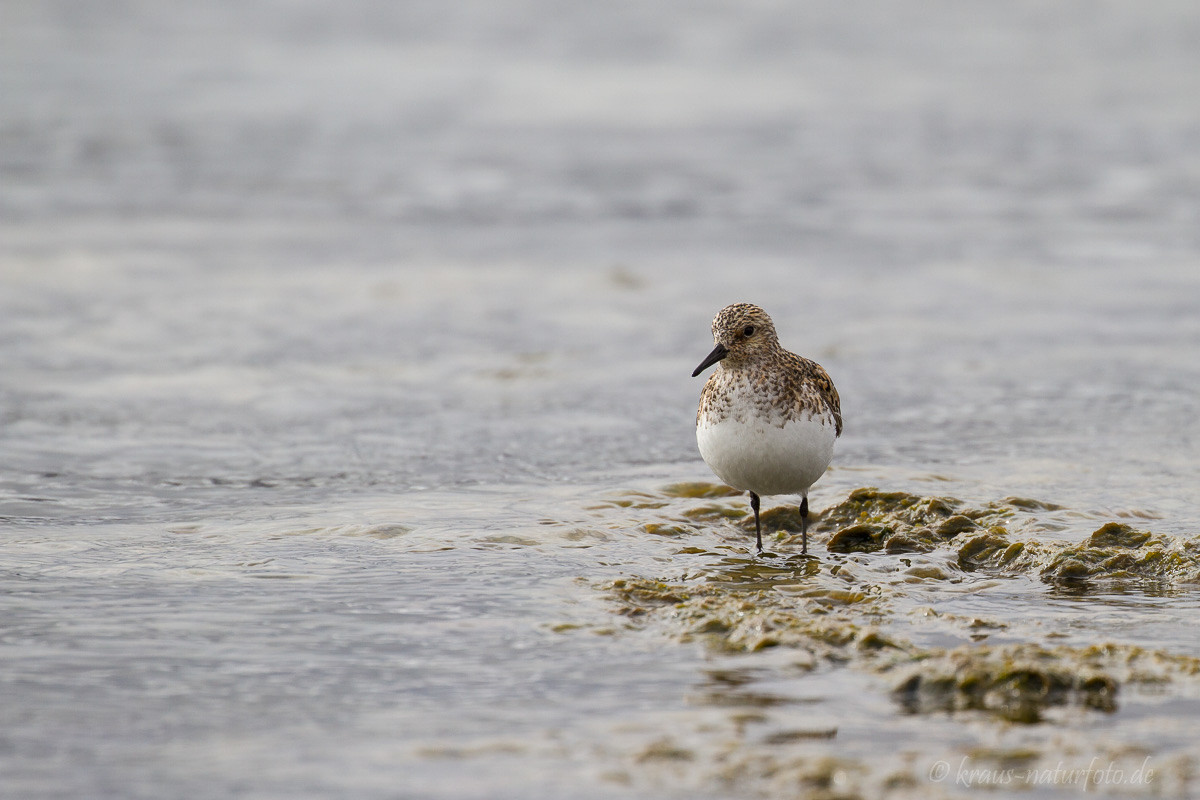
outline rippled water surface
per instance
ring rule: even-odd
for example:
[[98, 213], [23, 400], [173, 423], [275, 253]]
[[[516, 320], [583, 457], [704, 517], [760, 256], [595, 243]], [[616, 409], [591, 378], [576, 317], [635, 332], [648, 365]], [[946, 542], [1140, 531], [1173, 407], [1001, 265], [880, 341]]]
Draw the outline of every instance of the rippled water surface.
[[[0, 64], [0, 794], [16, 797], [364, 797], [395, 798], [969, 796], [1186, 795], [1199, 791], [1200, 650], [1193, 624], [1200, 600], [1200, 14], [1190, 5], [900, 3], [886, 8], [757, 2], [601, 7], [540, 2], [290, 4], [265, 1], [186, 9], [152, 4], [15, 2], [6, 9]], [[822, 362], [839, 386], [846, 423], [832, 469], [813, 490], [815, 562], [798, 558], [785, 498], [766, 498], [771, 555], [753, 558], [745, 499], [718, 490], [696, 452], [692, 426], [712, 314], [738, 299], [765, 305], [788, 347]]]

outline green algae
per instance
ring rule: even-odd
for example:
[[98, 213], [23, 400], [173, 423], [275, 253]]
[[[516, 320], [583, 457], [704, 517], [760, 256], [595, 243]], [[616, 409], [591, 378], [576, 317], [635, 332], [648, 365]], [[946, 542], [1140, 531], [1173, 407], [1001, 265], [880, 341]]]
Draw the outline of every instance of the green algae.
[[1116, 710], [1117, 680], [1100, 666], [1091, 664], [1086, 651], [1064, 647], [1048, 649], [1033, 644], [1001, 647], [971, 646], [946, 651], [925, 653], [896, 683], [892, 691], [894, 699], [909, 713], [971, 710], [984, 712], [1012, 722], [1039, 723], [1049, 708], [1072, 705], [1108, 712]]
[[837, 727], [827, 729], [800, 729], [780, 731], [770, 734], [764, 738], [763, 742], [768, 745], [790, 744], [807, 740], [822, 739], [835, 739], [837, 734]]
[[674, 585], [661, 581], [650, 581], [642, 579], [625, 580], [617, 579], [610, 584], [610, 589], [626, 602], [625, 609], [620, 613], [631, 614], [638, 612], [644, 613], [647, 608], [664, 605], [682, 605], [690, 599], [691, 593], [686, 587]]
[[676, 483], [662, 487], [661, 492], [664, 496], [679, 498], [714, 498], [736, 496], [744, 493], [725, 485], [697, 481]]
[[[768, 532], [776, 532], [781, 535], [788, 534], [797, 534], [794, 542], [799, 543], [799, 535], [802, 530], [803, 522], [798, 506], [779, 505], [764, 509], [760, 514], [760, 519], [765, 536]], [[741, 526], [743, 530], [753, 533], [754, 529], [753, 513], [748, 513]], [[791, 539], [784, 542], [789, 544]]]
[[695, 533], [695, 529], [690, 526], [667, 523], [655, 523], [646, 523], [641, 527], [647, 534], [659, 536], [676, 538], [691, 535]]
[[981, 527], [976, 520], [963, 514], [955, 514], [939, 524], [935, 531], [938, 537], [945, 540], [951, 539], [963, 533], [979, 531]]
[[[1176, 585], [1200, 583], [1200, 548], [1116, 522], [1105, 523], [1079, 544], [1040, 540], [1031, 535], [1048, 524], [1034, 516], [1063, 510], [1060, 505], [1020, 496], [975, 506], [949, 496], [925, 496], [865, 487], [853, 490], [842, 502], [813, 515], [809, 539], [818, 544], [825, 533], [824, 547], [830, 554], [949, 555], [949, 565], [964, 573], [984, 573], [1000, 577], [1028, 576], [1080, 593], [1096, 588], [1123, 588], [1140, 585], [1158, 591]], [[706, 529], [726, 527], [748, 533], [754, 529], [753, 516], [744, 502], [728, 503], [721, 500], [742, 494], [724, 485], [704, 482], [673, 483], [656, 492], [632, 490], [615, 493], [591, 511], [619, 508], [652, 514], [639, 525], [647, 535], [684, 540], [705, 534]], [[797, 506], [780, 505], [762, 511], [761, 520], [765, 536], [781, 549], [799, 545], [802, 522]], [[956, 570], [926, 564], [918, 578], [959, 580]], [[709, 552], [706, 548], [683, 548], [680, 554]]]
[[683, 585], [643, 579], [619, 579], [607, 587], [620, 606], [619, 614], [631, 618], [644, 617], [668, 605], [671, 625], [681, 641], [703, 641], [716, 652], [750, 652], [783, 645], [807, 651], [820, 658], [846, 660], [837, 651], [847, 648], [862, 634], [858, 626], [825, 619], [825, 612], [832, 606], [843, 607], [870, 603], [867, 593], [852, 593], [839, 586], [813, 586], [806, 597], [778, 593], [765, 586], [763, 581], [716, 580]]
[[[666, 624], [681, 642], [704, 642], [713, 652], [730, 654], [758, 652], [770, 648], [792, 648], [818, 663], [851, 666], [886, 677], [894, 700], [906, 713], [977, 712], [1013, 723], [1040, 723], [1053, 708], [1074, 707], [1108, 713], [1116, 710], [1120, 686], [1125, 683], [1151, 684], [1200, 676], [1200, 660], [1126, 645], [1076, 646], [1045, 646], [1029, 643], [998, 645], [964, 645], [954, 648], [920, 647], [871, 623], [873, 619], [885, 619], [890, 613], [877, 595], [842, 592], [834, 614], [819, 601], [839, 592], [830, 586], [814, 585], [804, 593], [785, 593], [734, 582], [698, 582], [686, 585], [645, 579], [620, 579], [607, 587], [626, 618]], [[723, 702], [753, 706], [754, 692], [721, 692]], [[990, 630], [1007, 628], [1006, 623], [975, 618], [969, 621], [968, 628]]]
[[645, 748], [637, 755], [635, 760], [639, 762], [656, 761], [682, 761], [689, 762], [695, 760], [695, 755], [692, 751], [675, 744], [670, 738], [663, 738], [652, 743]]
[[1088, 547], [1094, 548], [1107, 547], [1137, 548], [1146, 544], [1153, 536], [1148, 532], [1137, 531], [1130, 526], [1125, 524], [1112, 522], [1105, 525], [1093, 533], [1087, 542]]
[[983, 508], [973, 508], [951, 497], [924, 497], [904, 492], [887, 492], [871, 487], [855, 489], [843, 502], [823, 512], [814, 526], [815, 530], [832, 532], [826, 546], [830, 552], [849, 553], [856, 552], [917, 553], [930, 552], [961, 535], [979, 532], [1012, 516], [1014, 507], [994, 504]]
[[912, 664], [893, 664], [885, 669], [899, 674], [892, 691], [894, 699], [909, 713], [953, 712], [967, 710], [982, 711], [1008, 721], [1024, 723], [1041, 722], [1049, 709], [1073, 705], [1104, 712], [1116, 711], [1120, 686], [1128, 684], [1153, 685], [1200, 676], [1200, 659], [1129, 645], [1109, 644], [1080, 647], [1061, 646], [1047, 647], [1030, 642], [997, 646], [970, 646], [925, 652]]
[[785, 558], [766, 560], [756, 558], [730, 557], [721, 558], [710, 570], [705, 571], [711, 584], [726, 585], [743, 589], [784, 589], [797, 585], [807, 585], [807, 578], [819, 571], [820, 565], [813, 560], [803, 556], [793, 556]]
[[[1115, 711], [1122, 682], [1152, 683], [1200, 675], [1200, 660], [1120, 645], [1081, 647], [1023, 644], [998, 646], [964, 645], [954, 649], [918, 647], [901, 637], [871, 624], [871, 616], [887, 616], [878, 598], [862, 593], [843, 594], [836, 614], [818, 613], [819, 599], [832, 591], [830, 587], [813, 586], [805, 596], [710, 582], [686, 585], [639, 579], [614, 581], [609, 588], [627, 619], [652, 618], [667, 625], [681, 642], [700, 641], [719, 654], [751, 653], [778, 647], [795, 649], [819, 663], [849, 665], [888, 677], [893, 699], [907, 713], [978, 712], [1012, 722], [1031, 723], [1042, 721], [1051, 708], [1073, 706], [1104, 712]], [[974, 629], [1004, 629], [1005, 623], [975, 618], [968, 623]], [[747, 698], [730, 702], [750, 704]]]
[[[1012, 635], [1008, 622], [905, 606], [905, 586], [1026, 577], [1054, 586], [1122, 586], [1131, 581], [1196, 582], [1200, 571], [1197, 548], [1120, 523], [1105, 523], [1078, 544], [1035, 539], [1036, 515], [1062, 510], [1054, 504], [1016, 497], [976, 506], [948, 496], [927, 497], [866, 487], [854, 490], [842, 501], [814, 517], [813, 538], [824, 534], [828, 556], [822, 559], [796, 553], [761, 556], [741, 555], [741, 545], [680, 548], [678, 556], [693, 560], [684, 579], [626, 576], [603, 587], [629, 626], [661, 628], [679, 641], [703, 643], [715, 653], [736, 655], [780, 648], [794, 653], [798, 666], [847, 665], [883, 677], [897, 706], [909, 713], [975, 713], [1012, 722], [1037, 723], [1058, 708], [1080, 708], [1106, 714], [1116, 708], [1122, 684], [1177, 680], [1200, 675], [1198, 662], [1118, 645], [1090, 647], [1025, 643], [987, 644], [996, 631]], [[668, 486], [659, 497], [639, 496], [638, 506], [664, 515], [642, 525], [647, 534], [684, 539], [702, 534], [707, 526], [753, 529], [746, 506], [719, 502], [735, 493], [719, 485], [693, 483]], [[797, 541], [801, 522], [797, 509], [781, 505], [762, 514], [764, 525], [781, 548]], [[906, 625], [918, 632], [931, 625], [954, 631], [966, 643], [949, 649], [918, 645], [903, 633]]]
[[1195, 550], [1145, 531], [1139, 531], [1126, 524], [1112, 522], [1100, 527], [1084, 542], [1068, 547], [1057, 553], [1041, 570], [1041, 577], [1048, 582], [1087, 587], [1099, 581], [1111, 584], [1134, 584], [1151, 585], [1200, 583], [1200, 569]]
[[950, 575], [944, 570], [934, 565], [915, 565], [906, 569], [904, 573], [912, 582], [923, 581], [948, 581], [952, 579]]
[[[1063, 538], [1084, 516], [1038, 500], [1013, 496], [990, 504], [864, 488], [811, 517], [808, 556], [799, 554], [799, 509], [781, 504], [763, 511], [764, 535], [772, 552], [753, 556], [753, 519], [744, 500], [725, 487], [686, 483], [638, 501], [648, 514], [626, 525], [636, 531], [665, 537], [674, 564], [664, 576], [630, 575], [601, 584], [625, 633], [639, 631], [703, 648], [714, 664], [749, 666], [712, 670], [711, 679], [686, 696], [689, 704], [706, 710], [705, 725], [684, 738], [680, 731], [657, 732], [627, 754], [640, 778], [659, 774], [669, 786], [691, 773], [731, 789], [749, 787], [778, 796], [926, 796], [928, 767], [901, 759], [886, 763], [828, 756], [838, 733], [835, 725], [805, 724], [807, 711], [795, 706], [821, 699], [780, 694], [775, 680], [850, 669], [880, 689], [901, 715], [943, 717], [1000, 731], [1027, 730], [1032, 742], [1086, 725], [1149, 693], [1194, 693], [1200, 686], [1200, 660], [1122, 643], [1080, 644], [1079, 630], [1047, 630], [1044, 614], [1022, 618], [1012, 594], [1029, 592], [1031, 604], [1066, 587], [1104, 603], [1105, 592], [1184, 586], [1200, 573], [1200, 549], [1193, 543], [1140, 530], [1122, 522], [1106, 523], [1070, 542]], [[973, 752], [972, 757], [1007, 770], [1045, 766], [1051, 753], [1039, 747]], [[993, 596], [1000, 600], [993, 618], [980, 610]]]
[[1028, 571], [1035, 565], [1041, 553], [1040, 547], [1022, 542], [1011, 541], [1006, 530], [998, 527], [967, 539], [957, 548], [956, 564], [965, 571], [985, 570], [998, 571], [1006, 569], [1013, 571]]
[[1141, 586], [1183, 585], [1200, 583], [1200, 559], [1195, 548], [1186, 543], [1140, 531], [1122, 523], [1110, 522], [1097, 529], [1085, 540], [1077, 544], [1055, 542], [1013, 541], [1007, 531], [996, 528], [967, 539], [958, 547], [956, 560], [959, 567], [968, 571], [985, 571], [1000, 575], [1034, 574], [1046, 583], [1080, 589], [1105, 587], [1111, 589]]
[[[1163, 583], [1200, 584], [1200, 558], [1195, 549], [1115, 521], [1104, 524], [1079, 545], [1015, 538], [1012, 528], [1023, 523], [1028, 530], [1030, 514], [1063, 510], [1058, 504], [1027, 498], [1009, 497], [1001, 502], [974, 506], [948, 496], [925, 497], [904, 492], [865, 487], [852, 491], [842, 502], [815, 515], [810, 536], [829, 533], [824, 545], [830, 553], [923, 554], [951, 549], [955, 566], [964, 571], [1010, 576], [1030, 575], [1052, 584], [1066, 584], [1078, 589], [1093, 586], [1123, 586], [1141, 580], [1157, 586]], [[753, 517], [743, 505], [731, 506], [707, 502], [678, 512], [691, 525], [727, 521], [746, 531], [753, 531]], [[783, 547], [798, 545], [802, 521], [797, 507], [777, 506], [760, 515], [765, 533]], [[676, 496], [709, 499], [729, 496], [728, 487], [687, 484], [686, 491], [675, 490]]]
[[[990, 634], [1009, 629], [1006, 621], [939, 613], [929, 609], [903, 610], [903, 586], [916, 582], [934, 585], [961, 581], [964, 575], [1035, 578], [1050, 584], [1134, 579], [1195, 580], [1200, 564], [1187, 547], [1122, 523], [1105, 523], [1079, 544], [1036, 540], [1013, 532], [1033, 529], [1028, 515], [1060, 510], [1053, 504], [1020, 497], [974, 507], [952, 497], [928, 497], [867, 487], [858, 490], [814, 519], [813, 534], [828, 533], [826, 561], [793, 553], [756, 558], [693, 547], [680, 550], [679, 555], [703, 559], [684, 580], [626, 577], [604, 587], [630, 626], [663, 626], [680, 642], [701, 642], [718, 654], [752, 653], [777, 648], [791, 649], [801, 664], [849, 665], [886, 677], [895, 702], [909, 713], [971, 712], [1015, 722], [1036, 723], [1057, 707], [1077, 707], [1102, 712], [1114, 711], [1122, 683], [1168, 680], [1197, 673], [1195, 665], [1160, 653], [1158, 671], [1132, 670], [1128, 665], [1147, 656], [1115, 644], [1103, 649], [1025, 644], [987, 645]], [[705, 525], [730, 525], [742, 531], [753, 524], [744, 506], [713, 501], [732, 494], [726, 487], [676, 483], [662, 494], [686, 505], [669, 507], [672, 520], [645, 523], [646, 533], [683, 538], [700, 533]], [[897, 631], [906, 620], [930, 619], [957, 631], [972, 643], [949, 649], [918, 646]], [[763, 514], [764, 523], [783, 547], [795, 540], [801, 524], [797, 508], [777, 507]], [[909, 552], [927, 560], [908, 565], [885, 580], [878, 561]]]
[[829, 539], [826, 546], [832, 552], [873, 552], [882, 549], [887, 541], [896, 534], [894, 528], [881, 524], [864, 522], [842, 528]]
[[885, 492], [873, 487], [866, 487], [855, 490], [840, 504], [822, 513], [816, 527], [821, 530], [838, 529], [861, 523], [885, 524], [897, 530], [907, 528], [928, 527], [950, 518], [961, 505], [957, 500], [941, 497], [923, 497], [903, 492]]

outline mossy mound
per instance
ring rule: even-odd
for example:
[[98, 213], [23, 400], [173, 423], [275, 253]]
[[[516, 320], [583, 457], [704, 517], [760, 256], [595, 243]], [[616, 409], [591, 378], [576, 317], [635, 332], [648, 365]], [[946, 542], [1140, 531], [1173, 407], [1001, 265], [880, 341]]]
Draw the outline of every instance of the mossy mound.
[[1108, 644], [1085, 647], [1046, 647], [1031, 643], [996, 646], [964, 646], [952, 649], [924, 651], [913, 662], [885, 667], [884, 671], [897, 674], [892, 697], [909, 713], [980, 711], [1012, 722], [1033, 723], [1041, 721], [1048, 710], [1066, 705], [1108, 712], [1115, 711], [1121, 684], [1159, 684], [1182, 678], [1194, 678], [1200, 675], [1200, 659], [1127, 645]]
[[814, 529], [833, 532], [826, 546], [832, 552], [928, 552], [961, 535], [999, 527], [1001, 521], [1012, 515], [1012, 508], [993, 505], [983, 508], [973, 508], [955, 499], [947, 497], [924, 497], [903, 492], [887, 492], [871, 487], [855, 489], [843, 502], [823, 512]]
[[893, 698], [910, 713], [971, 710], [986, 712], [1012, 722], [1032, 723], [1041, 721], [1047, 709], [1059, 706], [1081, 706], [1107, 712], [1115, 710], [1119, 683], [1113, 676], [1088, 661], [1078, 649], [1067, 648], [1047, 649], [1033, 644], [1003, 647], [974, 646], [925, 655], [917, 666], [910, 668], [893, 689]]
[[883, 491], [873, 487], [855, 489], [844, 501], [821, 514], [819, 527], [823, 529], [841, 528], [862, 522], [872, 522], [905, 525], [911, 527], [924, 526], [947, 518], [953, 515], [958, 502], [949, 498], [925, 497], [897, 491], [893, 492]]
[[1035, 574], [1047, 583], [1083, 590], [1093, 587], [1114, 587], [1130, 585], [1165, 587], [1200, 583], [1200, 551], [1188, 543], [1157, 536], [1122, 523], [1110, 522], [1100, 527], [1082, 542], [1072, 545], [1055, 542], [1013, 541], [1005, 531], [995, 530], [969, 537], [958, 546], [956, 560], [959, 567], [968, 571], [985, 571], [997, 574]]
[[1150, 584], [1200, 584], [1200, 559], [1195, 548], [1136, 529], [1126, 524], [1111, 522], [1099, 528], [1085, 541], [1058, 551], [1041, 570], [1042, 579], [1053, 583], [1084, 586], [1095, 581]]
[[[771, 647], [786, 646], [805, 651], [815, 658], [848, 661], [846, 651], [857, 643], [869, 649], [881, 649], [883, 638], [866, 626], [828, 617], [828, 609], [860, 604], [869, 606], [874, 599], [869, 593], [849, 590], [835, 581], [830, 585], [816, 584], [786, 596], [764, 587], [763, 581], [710, 581], [686, 585], [643, 579], [619, 579], [607, 587], [619, 605], [618, 613], [632, 619], [648, 617], [656, 613], [668, 621], [680, 641], [702, 641], [719, 652], [752, 652]], [[775, 583], [786, 581], [788, 576], [781, 576]]]
[[1024, 572], [1036, 572], [1039, 559], [1044, 556], [1043, 548], [1035, 543], [1012, 541], [1004, 529], [995, 529], [963, 539], [956, 549], [956, 564], [965, 571], [981, 570], [994, 572], [1007, 571], [1011, 573]]

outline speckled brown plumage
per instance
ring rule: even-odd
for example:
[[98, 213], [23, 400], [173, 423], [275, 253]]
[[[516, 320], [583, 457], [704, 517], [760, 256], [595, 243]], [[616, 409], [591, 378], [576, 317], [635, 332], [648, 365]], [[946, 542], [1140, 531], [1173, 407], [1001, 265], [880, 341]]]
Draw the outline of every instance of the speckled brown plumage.
[[[714, 320], [712, 328], [715, 342], [728, 348], [729, 352], [707, 381], [701, 396], [697, 416], [698, 424], [706, 419], [717, 420], [730, 416], [743, 421], [751, 413], [780, 427], [787, 421], [803, 417], [831, 417], [838, 437], [843, 432], [839, 395], [827, 372], [816, 362], [788, 351], [781, 346], [771, 318], [759, 306], [739, 302], [723, 309]], [[736, 396], [753, 397], [752, 409], [743, 403], [734, 406]], [[747, 337], [744, 332], [749, 325], [755, 332]]]

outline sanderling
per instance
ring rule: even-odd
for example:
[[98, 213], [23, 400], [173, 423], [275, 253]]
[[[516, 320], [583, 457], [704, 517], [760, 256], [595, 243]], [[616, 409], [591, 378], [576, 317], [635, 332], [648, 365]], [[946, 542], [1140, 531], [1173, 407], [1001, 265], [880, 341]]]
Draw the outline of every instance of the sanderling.
[[736, 489], [748, 491], [755, 517], [757, 548], [761, 553], [760, 495], [801, 494], [802, 553], [807, 553], [808, 490], [826, 470], [832, 458], [835, 439], [842, 433], [842, 421], [839, 396], [827, 372], [817, 363], [783, 349], [770, 316], [759, 306], [738, 302], [719, 311], [711, 326], [716, 346], [691, 375], [695, 376], [714, 363], [718, 364], [702, 390], [697, 416], [697, 442], [704, 461], [723, 482]]

